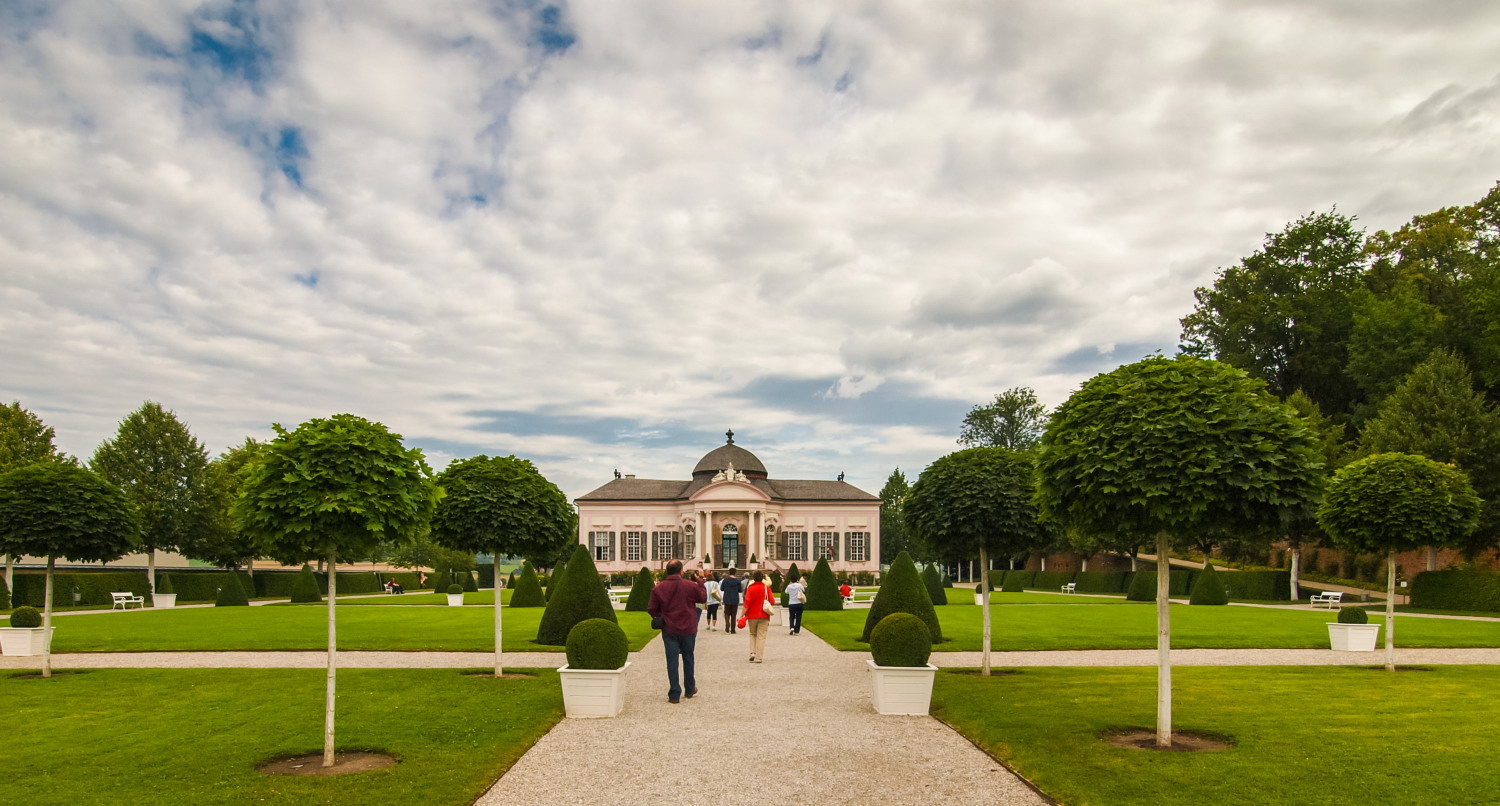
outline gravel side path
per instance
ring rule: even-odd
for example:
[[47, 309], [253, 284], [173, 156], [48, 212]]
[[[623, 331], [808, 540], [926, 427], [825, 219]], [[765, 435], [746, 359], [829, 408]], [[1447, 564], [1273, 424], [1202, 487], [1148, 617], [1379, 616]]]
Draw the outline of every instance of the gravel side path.
[[840, 653], [809, 632], [794, 636], [773, 626], [767, 639], [765, 663], [748, 663], [748, 633], [700, 632], [696, 649], [699, 696], [674, 706], [666, 701], [665, 659], [659, 637], [634, 656], [628, 675], [626, 710], [615, 719], [564, 719], [476, 802], [481, 806], [626, 803], [701, 804], [731, 798], [766, 804], [809, 803], [829, 798], [848, 803], [996, 804], [1044, 804], [1048, 802], [1008, 770], [953, 731], [930, 717], [878, 716], [870, 706], [866, 653]]
[[[1178, 666], [1378, 665], [1384, 663], [1384, 651], [1382, 646], [1373, 652], [1352, 652], [1323, 649], [1180, 649], [1171, 651], [1172, 664]], [[1058, 666], [1156, 666], [1156, 649], [1132, 650], [1030, 651], [991, 652], [991, 665], [996, 668]], [[1397, 663], [1411, 665], [1500, 664], [1500, 648], [1432, 649], [1398, 647], [1395, 652]], [[982, 652], [933, 652], [931, 664], [941, 667], [977, 667], [981, 665]]]
[[[254, 652], [235, 652], [62, 653], [52, 655], [53, 667], [59, 669], [110, 668], [326, 668], [326, 654], [322, 651], [272, 651]], [[412, 652], [340, 651], [337, 660], [339, 668], [493, 668], [493, 652]], [[556, 668], [566, 662], [563, 653], [517, 652], [502, 656], [505, 667]], [[41, 667], [41, 657], [0, 657], [0, 669], [30, 669]]]

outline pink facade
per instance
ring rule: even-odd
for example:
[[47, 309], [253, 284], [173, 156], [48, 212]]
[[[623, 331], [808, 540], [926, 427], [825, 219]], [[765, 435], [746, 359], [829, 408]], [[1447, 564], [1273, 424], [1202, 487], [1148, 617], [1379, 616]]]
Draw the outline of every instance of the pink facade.
[[664, 568], [671, 559], [682, 559], [687, 568], [750, 569], [752, 556], [760, 569], [785, 571], [794, 563], [808, 572], [820, 557], [828, 557], [833, 570], [879, 572], [879, 499], [842, 481], [771, 479], [757, 457], [732, 442], [705, 455], [688, 481], [652, 480], [623, 476], [576, 500], [579, 513], [579, 542], [592, 550], [600, 573]]

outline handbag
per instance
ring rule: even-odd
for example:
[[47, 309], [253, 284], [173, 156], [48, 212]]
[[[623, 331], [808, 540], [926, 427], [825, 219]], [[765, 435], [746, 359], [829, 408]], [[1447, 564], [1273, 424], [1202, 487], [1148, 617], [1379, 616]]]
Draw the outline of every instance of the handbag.
[[770, 586], [766, 586], [765, 591], [765, 599], [763, 600], [762, 607], [765, 616], [770, 619], [774, 614], [775, 606], [774, 597], [769, 587]]
[[807, 600], [805, 588], [799, 588], [797, 595], [797, 602], [804, 605]]

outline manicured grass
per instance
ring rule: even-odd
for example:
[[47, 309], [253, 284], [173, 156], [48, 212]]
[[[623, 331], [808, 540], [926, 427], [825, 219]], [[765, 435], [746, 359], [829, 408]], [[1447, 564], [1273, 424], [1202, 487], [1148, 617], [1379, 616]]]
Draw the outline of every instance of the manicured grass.
[[322, 751], [324, 673], [320, 670], [119, 670], [77, 672], [47, 680], [0, 677], [0, 699], [12, 724], [25, 726], [23, 738], [13, 742], [6, 761], [5, 802], [17, 804], [156, 803], [469, 804], [562, 717], [562, 700], [555, 672], [534, 669], [535, 677], [498, 680], [463, 675], [457, 670], [340, 670], [338, 680], [337, 737], [339, 751], [370, 749], [396, 756], [400, 762], [390, 769], [328, 778], [271, 776], [257, 772], [255, 766], [269, 759]]
[[[447, 606], [447, 593], [419, 590], [397, 595], [382, 595], [371, 597], [346, 600], [339, 596], [341, 605], [363, 605], [378, 606], [382, 605], [401, 606], [421, 605], [434, 606]], [[464, 605], [488, 605], [492, 607], [494, 603], [493, 590], [483, 590], [475, 592], [465, 592], [464, 597]], [[510, 589], [503, 590], [502, 603], [509, 604], [512, 593]]]
[[1099, 740], [1100, 731], [1124, 725], [1155, 729], [1155, 670], [1148, 668], [1026, 669], [1017, 674], [987, 678], [939, 672], [932, 712], [1068, 806], [1154, 806], [1255, 803], [1267, 806], [1359, 803], [1367, 806], [1496, 802], [1494, 748], [1500, 745], [1500, 709], [1491, 695], [1500, 684], [1500, 668], [1444, 666], [1425, 671], [1387, 672], [1360, 667], [1178, 667], [1174, 672], [1174, 727], [1228, 735], [1236, 744], [1220, 752], [1170, 753], [1119, 748]]
[[[318, 650], [326, 645], [326, 605], [182, 609], [60, 616], [55, 622], [54, 650], [58, 652], [236, 650]], [[338, 648], [348, 650], [414, 650], [493, 651], [493, 607], [351, 607], [340, 604], [337, 622]], [[559, 648], [533, 643], [543, 608], [521, 608], [504, 610], [504, 651], [563, 651]], [[655, 636], [648, 614], [641, 612], [616, 612], [634, 652]]]
[[[1155, 607], [1148, 602], [1131, 605], [992, 605], [992, 650], [1130, 649], [1155, 647]], [[1335, 611], [1299, 611], [1244, 607], [1172, 606], [1173, 648], [1329, 648], [1325, 623], [1337, 619]], [[1399, 617], [1396, 629], [1397, 647], [1500, 647], [1500, 623]], [[859, 641], [868, 609], [805, 612], [806, 627], [839, 650], [868, 651], [868, 644]], [[981, 649], [981, 609], [969, 603], [937, 607], [946, 641], [934, 647], [934, 651], [977, 651]]]
[[[991, 591], [991, 606], [1011, 604], [1140, 604], [1125, 599], [1123, 595], [1087, 594], [1088, 593], [1072, 594], [1029, 592], [1011, 592]], [[973, 606], [972, 589], [965, 589], [961, 597], [949, 592], [949, 604], [956, 605], [966, 604]]]

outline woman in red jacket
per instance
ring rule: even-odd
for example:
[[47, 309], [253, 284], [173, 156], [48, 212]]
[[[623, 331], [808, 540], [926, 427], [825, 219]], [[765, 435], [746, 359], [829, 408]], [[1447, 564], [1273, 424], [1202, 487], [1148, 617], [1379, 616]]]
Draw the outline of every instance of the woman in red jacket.
[[765, 640], [768, 632], [770, 615], [768, 605], [774, 605], [775, 599], [768, 583], [764, 581], [763, 573], [757, 570], [752, 575], [752, 581], [745, 594], [745, 607], [744, 616], [749, 630], [750, 644], [750, 662], [763, 662]]

